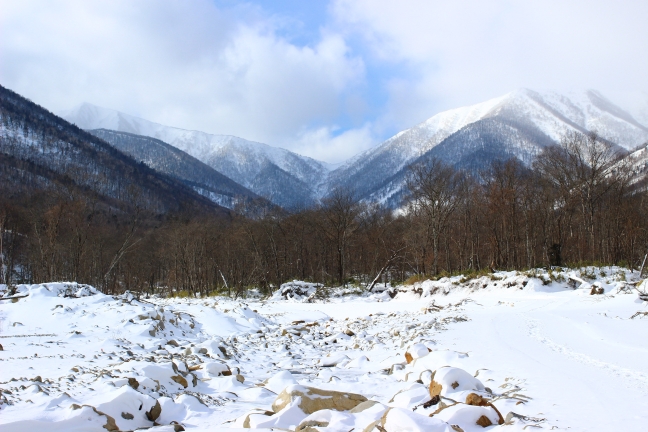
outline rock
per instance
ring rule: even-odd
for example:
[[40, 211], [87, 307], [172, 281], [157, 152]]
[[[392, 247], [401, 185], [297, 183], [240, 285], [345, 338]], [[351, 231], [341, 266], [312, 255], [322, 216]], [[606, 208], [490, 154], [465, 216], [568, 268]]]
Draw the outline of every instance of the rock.
[[322, 367], [331, 367], [340, 365], [344, 362], [349, 360], [349, 357], [342, 353], [333, 353], [328, 356], [321, 359], [320, 363]]
[[176, 347], [179, 347], [179, 345], [176, 341], [172, 339], [167, 342], [167, 346], [168, 345]]
[[204, 366], [205, 370], [212, 376], [231, 376], [232, 373], [227, 364], [218, 362], [214, 362], [212, 363], [206, 363]]
[[492, 425], [493, 424], [489, 418], [487, 416], [483, 415], [477, 420], [476, 424], [485, 428]]
[[2, 345], [0, 343], [0, 351], [3, 351], [4, 350]]
[[306, 415], [324, 409], [330, 409], [340, 411], [346, 411], [354, 408], [361, 403], [367, 401], [367, 398], [358, 394], [325, 390], [297, 385], [290, 385], [281, 392], [272, 405], [272, 408], [275, 413], [279, 412], [297, 398], [302, 398], [298, 406]]
[[405, 354], [406, 359], [408, 364], [414, 360], [425, 356], [429, 354], [430, 350], [423, 343], [417, 343], [410, 346], [407, 350]]
[[251, 416], [254, 415], [273, 416], [275, 413], [271, 411], [266, 411], [260, 410], [256, 409], [258, 410], [253, 410], [253, 411], [246, 414], [243, 418], [242, 423], [242, 427], [245, 428], [251, 428], [250, 421], [251, 423]]
[[605, 291], [604, 288], [596, 285], [593, 285], [590, 292], [590, 295], [600, 295], [604, 294]]
[[327, 427], [330, 423], [325, 421], [309, 420], [309, 421], [305, 421], [300, 424], [295, 430], [295, 432], [317, 432], [316, 426], [317, 427]]
[[134, 415], [127, 412], [122, 412], [121, 415], [121, 417], [127, 420], [131, 420], [134, 419]]
[[132, 378], [128, 378], [128, 385], [134, 389], [137, 390], [139, 386], [139, 381], [138, 383], [137, 379], [130, 377]]
[[31, 381], [36, 382], [42, 382], [42, 380], [41, 376], [36, 376], [36, 377], [31, 380]]
[[88, 407], [92, 409], [97, 415], [106, 417], [106, 423], [103, 428], [111, 432], [116, 431], [120, 431], [113, 417], [103, 412], [98, 410], [94, 407], [90, 405], [85, 405], [81, 406], [77, 404], [73, 404], [69, 407], [73, 410], [77, 410], [83, 407]]
[[237, 374], [235, 377], [238, 382], [243, 383], [245, 380], [246, 379], [242, 376], [244, 375]]
[[440, 368], [432, 374], [432, 379], [429, 388], [430, 396], [433, 397], [438, 395], [443, 396], [450, 393], [462, 391], [468, 391], [472, 390], [481, 391], [485, 388], [481, 382], [463, 369], [452, 367], [443, 367]]
[[469, 405], [478, 406], [486, 406], [490, 405], [488, 400], [479, 395], [475, 393], [470, 393], [466, 398], [465, 403]]
[[179, 375], [174, 375], [176, 376], [171, 376], [171, 379], [175, 382], [181, 385], [185, 388], [189, 387], [188, 386], [188, 383], [186, 379], [183, 377]]
[[182, 425], [178, 424], [173, 424], [174, 432], [180, 432], [185, 431], [185, 429]]
[[522, 422], [526, 421], [529, 417], [513, 412], [509, 412], [506, 417], [505, 422], [506, 425], [514, 424], [514, 420], [522, 421]]
[[192, 372], [198, 370], [200, 370], [202, 367], [202, 365], [198, 364], [199, 365], [195, 365], [188, 367], [188, 370]]
[[200, 354], [204, 354], [202, 355], [208, 354], [208, 350], [206, 348], [202, 347], [203, 348], [199, 348], [197, 352]]
[[428, 401], [423, 404], [423, 408], [430, 408], [431, 406], [439, 404], [440, 400], [440, 396], [438, 395], [436, 395], [433, 397]]
[[346, 329], [344, 333], [348, 336], [353, 337], [351, 336], [355, 336], [355, 334], [352, 330], [348, 329]]
[[161, 412], [161, 406], [157, 399], [155, 404], [150, 410], [145, 413], [149, 421], [155, 421], [160, 416]]
[[368, 400], [364, 402], [362, 402], [355, 407], [348, 411], [352, 414], [359, 413], [372, 407], [377, 404], [379, 404], [380, 403], [372, 400]]

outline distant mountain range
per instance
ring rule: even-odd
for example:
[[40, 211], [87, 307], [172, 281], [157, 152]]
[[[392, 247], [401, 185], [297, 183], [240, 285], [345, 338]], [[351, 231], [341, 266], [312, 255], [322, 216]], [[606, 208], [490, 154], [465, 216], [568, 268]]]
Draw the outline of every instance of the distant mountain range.
[[327, 164], [286, 150], [228, 135], [216, 135], [166, 126], [122, 113], [85, 103], [70, 111], [62, 113], [62, 117], [82, 128], [88, 130], [101, 129], [112, 130], [155, 138], [185, 152], [246, 188], [280, 206], [293, 209], [313, 205], [321, 194], [319, 188], [328, 175]]
[[[354, 191], [363, 200], [381, 202], [394, 208], [399, 205], [404, 193], [406, 171], [409, 164], [437, 157], [459, 168], [478, 170], [488, 166], [493, 160], [516, 157], [528, 165], [545, 146], [557, 143], [566, 131], [595, 132], [624, 150], [631, 151], [648, 142], [648, 127], [640, 114], [636, 118], [595, 91], [567, 95], [521, 89], [476, 105], [441, 112], [418, 125], [397, 134], [381, 144], [354, 157], [330, 172], [327, 164], [289, 151], [235, 137], [180, 129], [155, 123], [112, 110], [84, 104], [62, 115], [65, 119], [86, 130], [105, 129], [93, 132], [118, 147], [117, 139], [124, 141], [124, 135], [110, 134], [108, 130], [154, 138], [181, 150], [256, 194], [284, 207], [292, 209], [310, 206], [336, 187], [344, 187]], [[124, 150], [153, 167], [155, 156], [147, 156], [148, 149]], [[144, 146], [132, 137], [130, 146]]]
[[200, 194], [220, 205], [231, 209], [247, 200], [252, 200], [260, 198], [256, 194], [186, 153], [162, 141], [150, 137], [112, 130], [100, 129], [95, 129], [88, 132], [108, 142], [121, 151], [138, 161], [155, 170], [177, 179]]

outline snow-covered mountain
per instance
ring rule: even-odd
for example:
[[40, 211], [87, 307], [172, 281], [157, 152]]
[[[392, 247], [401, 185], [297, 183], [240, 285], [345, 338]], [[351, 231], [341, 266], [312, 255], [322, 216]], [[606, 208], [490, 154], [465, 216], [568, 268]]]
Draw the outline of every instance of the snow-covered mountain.
[[397, 134], [376, 147], [357, 155], [331, 171], [329, 165], [285, 150], [231, 136], [210, 134], [165, 126], [116, 111], [85, 104], [61, 116], [85, 129], [109, 129], [156, 138], [182, 150], [256, 193], [284, 207], [296, 208], [309, 206], [336, 187], [344, 187], [356, 192], [357, 196], [367, 201], [378, 201], [393, 207], [399, 206], [405, 191], [404, 187], [407, 167], [414, 162], [438, 158], [454, 166], [474, 171], [487, 167], [494, 159], [518, 158], [528, 165], [545, 146], [557, 143], [565, 133], [570, 131], [587, 132], [594, 131], [628, 152], [648, 142], [648, 122], [641, 115], [641, 111], [635, 111], [636, 118], [595, 91], [566, 94], [521, 89], [475, 105], [444, 111], [413, 127]]
[[129, 133], [103, 129], [92, 129], [90, 133], [102, 139], [129, 156], [155, 170], [179, 180], [187, 186], [221, 206], [231, 209], [246, 202], [259, 199], [256, 194], [186, 153], [172, 146], [154, 138]]
[[515, 156], [527, 164], [547, 145], [559, 142], [564, 133], [570, 131], [588, 132], [593, 131], [626, 150], [631, 150], [648, 141], [648, 128], [636, 120], [628, 113], [594, 91], [565, 95], [552, 92], [541, 93], [526, 89], [521, 89], [497, 98], [475, 105], [442, 112], [414, 127], [401, 132], [376, 147], [359, 154], [331, 173], [330, 184], [354, 188], [362, 199], [385, 202], [395, 207], [403, 194], [406, 167], [419, 159], [437, 157], [455, 166], [474, 170], [485, 167], [494, 159], [504, 159]]
[[326, 180], [329, 171], [325, 163], [286, 150], [228, 135], [216, 135], [198, 131], [187, 130], [163, 125], [113, 110], [85, 103], [69, 111], [61, 113], [62, 117], [86, 130], [105, 129], [152, 137], [169, 144], [187, 153], [245, 187], [279, 205], [290, 208], [296, 208], [312, 204], [316, 197], [319, 186]]

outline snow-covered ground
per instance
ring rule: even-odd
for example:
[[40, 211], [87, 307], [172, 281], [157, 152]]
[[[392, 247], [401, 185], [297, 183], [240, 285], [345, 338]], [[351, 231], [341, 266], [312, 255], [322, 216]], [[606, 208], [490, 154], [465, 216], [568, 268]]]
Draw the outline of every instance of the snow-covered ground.
[[[316, 431], [466, 431], [497, 430], [644, 431], [648, 422], [648, 313], [633, 284], [638, 274], [614, 268], [529, 273], [503, 272], [475, 279], [447, 278], [369, 295], [333, 290], [330, 300], [322, 300], [312, 285], [295, 282], [269, 299], [234, 300], [218, 297], [199, 299], [134, 299], [130, 293], [116, 298], [98, 293], [90, 287], [65, 282], [19, 287], [14, 296], [28, 296], [0, 302], [0, 428], [3, 432], [41, 430], [73, 431], [150, 429], [157, 431], [210, 431], [235, 428]], [[602, 288], [603, 294], [589, 294]]]

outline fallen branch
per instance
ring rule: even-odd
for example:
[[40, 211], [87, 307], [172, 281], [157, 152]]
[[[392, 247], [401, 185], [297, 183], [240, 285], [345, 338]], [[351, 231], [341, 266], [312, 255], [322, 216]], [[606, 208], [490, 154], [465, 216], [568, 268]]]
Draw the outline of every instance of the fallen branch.
[[29, 294], [25, 294], [27, 295], [12, 296], [8, 297], [0, 297], [0, 300], [8, 300], [15, 299], [24, 298], [29, 296]]

